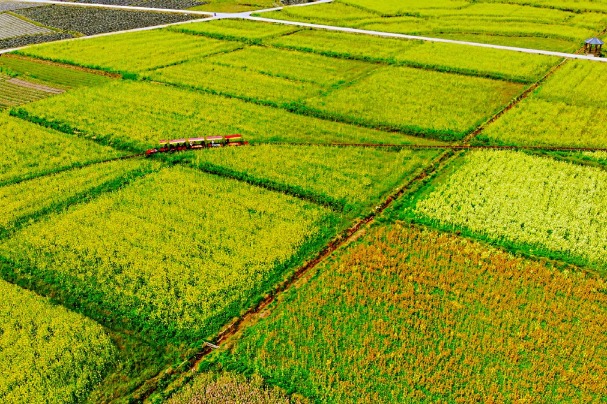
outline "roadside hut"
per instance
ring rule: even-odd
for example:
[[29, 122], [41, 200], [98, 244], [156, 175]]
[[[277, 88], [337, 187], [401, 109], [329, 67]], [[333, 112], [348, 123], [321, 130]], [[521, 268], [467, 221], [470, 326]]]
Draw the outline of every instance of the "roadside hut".
[[602, 46], [604, 42], [598, 38], [595, 37], [585, 40], [584, 51], [587, 54], [592, 54], [596, 56], [600, 56], [601, 52]]

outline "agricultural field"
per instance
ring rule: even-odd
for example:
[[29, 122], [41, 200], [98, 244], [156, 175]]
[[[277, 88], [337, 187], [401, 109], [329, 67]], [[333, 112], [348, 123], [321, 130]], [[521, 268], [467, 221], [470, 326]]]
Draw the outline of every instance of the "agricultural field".
[[[20, 52], [24, 55], [61, 62], [74, 65], [115, 72], [121, 72], [136, 73], [155, 68], [178, 64], [196, 57], [229, 51], [238, 48], [238, 44], [212, 39], [200, 38], [190, 35], [162, 30], [155, 30], [151, 32], [144, 31], [117, 36], [100, 37], [84, 41], [73, 41], [42, 45], [38, 47], [32, 47]], [[154, 57], [149, 57], [153, 49]]]
[[2, 333], [0, 337], [0, 399], [4, 402], [16, 403], [21, 402], [38, 403], [47, 402], [75, 403], [84, 401], [93, 387], [99, 383], [115, 361], [116, 348], [102, 327], [89, 319], [54, 304], [49, 300], [0, 279], [0, 292], [4, 298], [0, 301], [0, 321]]
[[477, 140], [478, 144], [504, 144], [548, 146], [591, 147], [603, 148], [607, 146], [604, 126], [603, 112], [607, 104], [607, 98], [602, 90], [606, 84], [607, 65], [580, 61], [570, 61], [565, 64], [543, 85], [530, 97], [519, 104], [494, 124], [488, 127]]
[[[0, 220], [0, 237], [20, 227], [25, 223], [30, 223], [47, 213], [81, 201], [85, 201], [106, 190], [119, 187], [124, 183], [147, 173], [151, 169], [137, 161], [130, 161], [117, 161], [77, 168], [0, 187], [0, 205], [5, 213]], [[34, 194], [31, 189], [37, 190]]]
[[369, 403], [477, 401], [523, 401], [562, 402], [579, 400], [600, 402], [607, 387], [603, 375], [607, 370], [607, 342], [603, 328], [607, 317], [607, 302], [604, 292], [605, 280], [580, 273], [562, 272], [544, 263], [524, 259], [474, 241], [398, 222], [373, 228], [361, 239], [339, 252], [311, 273], [306, 281], [292, 288], [236, 340], [213, 358], [222, 367], [260, 376], [287, 390], [294, 390], [315, 402], [346, 403]]
[[481, 237], [499, 244], [514, 245], [535, 255], [554, 257], [581, 264], [590, 264], [604, 272], [607, 247], [605, 234], [607, 213], [603, 201], [607, 192], [607, 174], [602, 168], [591, 167], [508, 151], [475, 151], [468, 154], [409, 202], [409, 206], [403, 210], [403, 215], [434, 224], [442, 228], [458, 229], [476, 233]]
[[266, 41], [270, 45], [280, 48], [291, 49], [334, 57], [384, 63], [392, 65], [400, 65], [425, 68], [433, 70], [452, 72], [476, 76], [487, 77], [525, 83], [535, 82], [540, 78], [553, 66], [559, 63], [559, 58], [508, 52], [496, 49], [465, 47], [465, 58], [462, 54], [464, 48], [460, 45], [426, 42], [411, 40], [378, 38], [378, 37], [327, 31], [306, 30]]
[[192, 153], [187, 158], [192, 166], [205, 170], [243, 178], [249, 182], [256, 183], [305, 197], [328, 205], [337, 209], [359, 213], [377, 204], [409, 177], [429, 164], [430, 160], [440, 153], [436, 150], [413, 151], [409, 150], [382, 150], [367, 148], [347, 148], [320, 146], [289, 146], [262, 145], [241, 150], [234, 148], [223, 149], [210, 153]]
[[605, 28], [607, 17], [602, 10], [562, 10], [543, 4], [523, 5], [510, 2], [442, 1], [429, 3], [423, 2], [339, 0], [334, 2], [307, 7], [288, 7], [281, 10], [257, 14], [266, 18], [310, 22], [321, 24], [358, 28], [368, 30], [487, 43], [566, 52], [573, 52], [579, 48], [585, 39], [594, 36]]
[[307, 404], [309, 401], [305, 399], [288, 397], [285, 392], [277, 388], [268, 388], [260, 377], [255, 378], [250, 381], [241, 375], [232, 373], [206, 373], [198, 376], [188, 385], [181, 391], [166, 402], [169, 404], [189, 404], [194, 403], [217, 404], [239, 404], [243, 403], [252, 404]]
[[[77, 36], [183, 20], [184, 24], [31, 46], [0, 56], [0, 265], [0, 289], [10, 298], [0, 308], [0, 400], [8, 402], [112, 402], [174, 403], [603, 402], [607, 386], [606, 212], [603, 201], [607, 196], [607, 144], [602, 134], [606, 64], [491, 48], [339, 32], [264, 21], [242, 14], [221, 14], [279, 6], [271, 0], [83, 0], [107, 4], [204, 10], [219, 13], [206, 21], [189, 21], [199, 16], [54, 5], [14, 10], [52, 32], [0, 39], [0, 44], [52, 35]], [[331, 3], [264, 12], [260, 16], [572, 52], [587, 38], [607, 30], [607, 12], [600, 3], [578, 2], [568, 8], [559, 0], [474, 1], [462, 0], [338, 0]], [[212, 144], [209, 135], [230, 136], [237, 135]], [[12, 12], [0, 17], [15, 22]]]
[[[387, 67], [371, 74], [365, 79], [335, 91], [324, 97], [319, 97], [310, 101], [311, 106], [319, 109], [346, 122], [361, 123], [367, 126], [386, 128], [411, 134], [446, 140], [457, 140], [462, 138], [505, 106], [523, 90], [523, 85], [481, 78], [458, 76], [447, 73], [426, 71], [405, 67]], [[458, 97], [458, 103], [445, 103], [445, 99], [449, 99]]]
[[[16, 115], [69, 133], [92, 138], [125, 150], [143, 151], [157, 144], [159, 140], [178, 133], [180, 137], [194, 137], [202, 135], [241, 133], [251, 142], [336, 143], [415, 144], [441, 144], [432, 140], [424, 140], [416, 137], [370, 129], [289, 113], [284, 110], [262, 106], [240, 100], [144, 82], [116, 81], [106, 85], [79, 89], [32, 104], [27, 105], [16, 111]], [[133, 115], [139, 116], [137, 121], [127, 118]]]
[[[79, 299], [83, 306], [98, 307], [97, 315], [106, 318], [111, 313], [112, 321], [126, 321], [130, 330], [154, 336], [160, 341], [195, 342], [213, 335], [230, 319], [239, 314], [255, 298], [335, 232], [338, 219], [331, 211], [301, 200], [241, 183], [234, 180], [215, 177], [189, 169], [177, 167], [162, 169], [112, 193], [100, 194], [93, 202], [50, 215], [38, 222], [20, 230], [0, 245], [0, 256], [12, 262], [22, 276], [44, 277], [67, 299]], [[165, 191], [179, 188], [179, 193]]]
[[54, 131], [10, 117], [5, 114], [0, 114], [0, 151], [3, 157], [0, 161], [0, 185], [21, 181], [28, 178], [59, 171], [92, 162], [107, 160], [125, 155], [114, 149], [100, 145], [58, 132]]

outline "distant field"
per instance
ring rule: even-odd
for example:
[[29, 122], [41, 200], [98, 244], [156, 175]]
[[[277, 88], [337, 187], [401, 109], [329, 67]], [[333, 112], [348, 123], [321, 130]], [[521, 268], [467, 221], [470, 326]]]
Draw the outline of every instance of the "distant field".
[[296, 391], [316, 402], [346, 403], [449, 402], [465, 397], [467, 401], [530, 401], [559, 402], [580, 400], [600, 402], [607, 385], [602, 375], [607, 367], [607, 341], [603, 328], [607, 315], [604, 280], [573, 273], [561, 272], [542, 263], [526, 260], [482, 244], [452, 235], [396, 223], [373, 228], [354, 244], [340, 251], [311, 274], [306, 281], [286, 292], [279, 301], [227, 349], [223, 350], [217, 360], [224, 368], [255, 373], [290, 391]]
[[607, 137], [605, 130], [604, 110], [607, 105], [607, 98], [604, 89], [607, 84], [607, 64], [579, 61], [569, 61], [530, 97], [519, 104], [498, 121], [486, 129], [478, 139], [478, 143], [529, 145], [547, 146], [592, 147], [607, 148]]
[[267, 18], [312, 22], [321, 24], [353, 27], [362, 29], [425, 36], [467, 40], [475, 42], [499, 44], [567, 52], [572, 52], [579, 49], [584, 40], [603, 30], [607, 23], [606, 6], [595, 7], [601, 3], [584, 3], [595, 5], [594, 9], [577, 9], [581, 4], [577, 2], [575, 7], [559, 9], [559, 3], [551, 4], [549, 0], [539, 3], [534, 3], [522, 1], [518, 4], [498, 2], [450, 1], [427, 2], [409, 1], [340, 0], [332, 3], [305, 7], [288, 7], [282, 10], [259, 14]]
[[[335, 91], [324, 97], [320, 97], [310, 100], [309, 104], [331, 115], [335, 115], [348, 122], [365, 122], [367, 126], [373, 126], [445, 140], [453, 140], [460, 139], [505, 106], [523, 90], [523, 85], [473, 77], [466, 77], [439, 72], [433, 72], [405, 67], [386, 67], [351, 85]], [[445, 103], [449, 99], [458, 99], [453, 103]]]
[[510, 151], [482, 151], [467, 153], [451, 170], [439, 177], [423, 192], [414, 199], [409, 210], [405, 210], [405, 217], [410, 215], [425, 222], [429, 221], [450, 230], [465, 229], [493, 242], [530, 252], [534, 255], [557, 257], [564, 260], [598, 267], [602, 274], [606, 266], [607, 212], [604, 201], [607, 194], [607, 173], [601, 168], [584, 166]]
[[174, 167], [151, 174], [117, 191], [101, 195], [91, 202], [49, 215], [43, 220], [21, 230], [0, 245], [0, 255], [12, 260], [22, 273], [45, 279], [66, 299], [80, 301], [100, 317], [111, 316], [114, 321], [124, 321], [127, 328], [153, 336], [157, 342], [193, 343], [212, 336], [227, 322], [243, 310], [301, 260], [313, 251], [335, 231], [336, 218], [330, 211], [297, 199], [230, 180], [179, 167]]
[[380, 38], [372, 36], [323, 31], [306, 30], [267, 41], [267, 43], [280, 48], [292, 49], [348, 59], [366, 60], [391, 64], [428, 68], [436, 70], [457, 72], [523, 82], [533, 82], [543, 76], [550, 67], [558, 63], [558, 59], [553, 57], [516, 53], [493, 49], [487, 49], [448, 44], [398, 39]]
[[219, 39], [237, 40], [251, 42], [259, 42], [264, 39], [287, 34], [300, 30], [300, 28], [278, 24], [273, 24], [246, 20], [232, 19], [223, 19], [219, 20], [209, 21], [177, 25], [166, 29], [173, 31], [218, 38]]
[[52, 33], [49, 29], [35, 25], [9, 14], [0, 14], [0, 40], [18, 36]]
[[208, 170], [227, 173], [254, 181], [308, 197], [348, 211], [359, 213], [376, 205], [408, 177], [428, 165], [433, 157], [439, 154], [437, 150], [425, 151], [389, 151], [366, 148], [345, 148], [321, 146], [284, 146], [263, 145], [254, 147], [222, 149], [206, 153], [192, 153], [188, 160], [193, 166]]
[[200, 16], [152, 12], [115, 10], [87, 7], [72, 7], [51, 5], [19, 10], [18, 13], [28, 19], [49, 27], [53, 27], [68, 32], [75, 32], [85, 35], [90, 35], [131, 29], [180, 22], [200, 18]]
[[89, 393], [103, 378], [115, 361], [116, 348], [102, 327], [85, 317], [71, 312], [36, 294], [0, 280], [0, 292], [3, 297], [0, 301], [0, 328], [2, 332], [0, 340], [0, 399], [4, 402], [16, 403], [21, 402], [35, 403], [50, 402], [75, 403], [84, 401]]

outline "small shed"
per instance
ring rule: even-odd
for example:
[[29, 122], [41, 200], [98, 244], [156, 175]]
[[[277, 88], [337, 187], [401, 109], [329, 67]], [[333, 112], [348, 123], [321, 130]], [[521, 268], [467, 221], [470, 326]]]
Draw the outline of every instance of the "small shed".
[[593, 54], [596, 56], [600, 56], [601, 54], [602, 46], [604, 42], [598, 38], [595, 37], [585, 40], [584, 51], [587, 54]]

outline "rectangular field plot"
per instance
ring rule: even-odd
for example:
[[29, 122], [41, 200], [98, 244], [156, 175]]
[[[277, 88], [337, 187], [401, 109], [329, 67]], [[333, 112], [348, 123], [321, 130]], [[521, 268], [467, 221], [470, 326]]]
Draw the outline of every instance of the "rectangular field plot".
[[108, 85], [76, 90], [29, 105], [17, 112], [25, 118], [46, 123], [83, 136], [94, 136], [126, 149], [142, 151], [157, 144], [158, 140], [170, 137], [191, 137], [220, 134], [242, 133], [248, 141], [257, 142], [275, 141], [305, 143], [367, 143], [400, 144], [419, 143], [436, 144], [436, 142], [395, 133], [383, 132], [289, 113], [285, 111], [253, 104], [238, 100], [179, 89], [157, 84], [120, 81]]
[[252, 46], [232, 52], [209, 57], [204, 59], [212, 63], [231, 66], [297, 81], [316, 83], [325, 86], [329, 86], [353, 80], [379, 67], [375, 64], [351, 60], [345, 60], [307, 53], [256, 46]]
[[466, 46], [399, 39], [380, 38], [372, 36], [322, 31], [305, 30], [294, 34], [269, 40], [268, 44], [278, 47], [316, 53], [344, 58], [352, 58], [401, 65], [408, 65], [444, 71], [450, 71], [522, 82], [534, 82], [543, 76], [551, 67], [559, 62], [559, 58]]
[[522, 259], [479, 243], [444, 233], [398, 224], [373, 228], [360, 240], [321, 265], [306, 282], [291, 289], [219, 359], [224, 369], [250, 370], [286, 389], [301, 394], [315, 402], [357, 403], [455, 402], [462, 397], [472, 401], [534, 401], [540, 396], [548, 402], [599, 401], [607, 387], [605, 379], [598, 376], [607, 370], [607, 338], [603, 330], [607, 315], [607, 301], [604, 294], [605, 281], [578, 273], [563, 273], [542, 263]]
[[604, 90], [607, 85], [607, 65], [602, 63], [579, 61], [569, 61], [553, 75], [529, 98], [520, 103], [494, 123], [486, 128], [477, 141], [482, 143], [545, 146], [590, 147], [603, 148], [607, 146], [606, 120], [604, 112], [607, 107], [607, 97]]
[[164, 30], [153, 30], [105, 37], [48, 44], [35, 46], [19, 52], [25, 55], [103, 70], [136, 73], [151, 69], [174, 64], [194, 58], [235, 49], [242, 45], [236, 43], [223, 41]]
[[0, 328], [2, 332], [0, 340], [0, 398], [7, 403], [34, 403], [51, 402], [72, 403], [85, 402], [88, 395], [114, 363], [117, 350], [102, 327], [86, 317], [69, 311], [36, 294], [0, 280]]
[[202, 35], [221, 39], [250, 41], [255, 42], [261, 39], [284, 35], [294, 32], [301, 28], [277, 24], [259, 22], [246, 20], [226, 19], [209, 21], [179, 25], [168, 28], [169, 30], [174, 31], [198, 35]]
[[223, 94], [249, 100], [259, 100], [277, 103], [284, 103], [304, 100], [309, 97], [319, 95], [322, 89], [319, 85], [295, 81], [246, 70], [240, 68], [208, 63], [204, 61], [192, 61], [154, 71], [148, 75], [152, 80], [191, 87], [212, 93]]
[[385, 67], [349, 86], [335, 91], [324, 97], [309, 100], [310, 105], [346, 121], [376, 126], [446, 140], [460, 139], [505, 106], [512, 99], [522, 91], [523, 85], [508, 82], [400, 67]]
[[44, 34], [53, 32], [46, 28], [38, 26], [9, 14], [0, 14], [0, 40], [13, 37], [28, 35]]
[[91, 165], [83, 168], [77, 168], [13, 184], [0, 187], [0, 210], [5, 213], [0, 218], [0, 236], [29, 221], [40, 217], [54, 210], [63, 209], [67, 205], [91, 198], [104, 191], [118, 187], [132, 179], [150, 172], [152, 168], [148, 163], [135, 160], [125, 160]]
[[84, 86], [92, 86], [107, 83], [111, 78], [98, 74], [91, 73], [66, 66], [62, 66], [43, 61], [21, 57], [13, 55], [3, 55], [0, 59], [0, 72], [7, 72], [15, 76], [41, 82], [48, 85], [63, 89], [69, 89]]
[[4, 109], [32, 102], [63, 92], [63, 90], [41, 85], [4, 75], [0, 71], [0, 111]]
[[410, 203], [410, 208], [404, 210], [405, 216], [450, 229], [463, 229], [481, 237], [533, 254], [560, 258], [566, 261], [600, 267], [602, 273], [607, 266], [607, 209], [605, 202], [607, 195], [607, 173], [601, 168], [583, 166], [510, 151], [468, 152], [449, 174], [444, 174]]
[[92, 142], [54, 131], [11, 117], [5, 114], [0, 114], [0, 154], [2, 158], [0, 162], [0, 185], [81, 164], [93, 161], [99, 161], [122, 156], [124, 154], [108, 147], [98, 145]]
[[82, 302], [83, 306], [97, 308], [102, 317], [124, 322], [127, 328], [146, 333], [159, 342], [196, 342], [212, 336], [226, 323], [245, 309], [295, 265], [321, 246], [334, 234], [337, 219], [329, 210], [301, 200], [231, 180], [180, 167], [173, 167], [145, 177], [115, 192], [103, 195], [86, 205], [79, 205], [23, 229], [0, 245], [0, 254], [14, 262], [20, 273], [43, 278], [56, 287], [62, 296]]
[[242, 176], [250, 181], [257, 182], [309, 198], [337, 208], [358, 213], [377, 204], [406, 179], [429, 164], [432, 158], [438, 155], [439, 151], [389, 151], [366, 148], [351, 147], [345, 148], [321, 146], [283, 146], [262, 145], [253, 147], [227, 148], [206, 153], [191, 153], [191, 165], [218, 172], [224, 171], [236, 176]]

